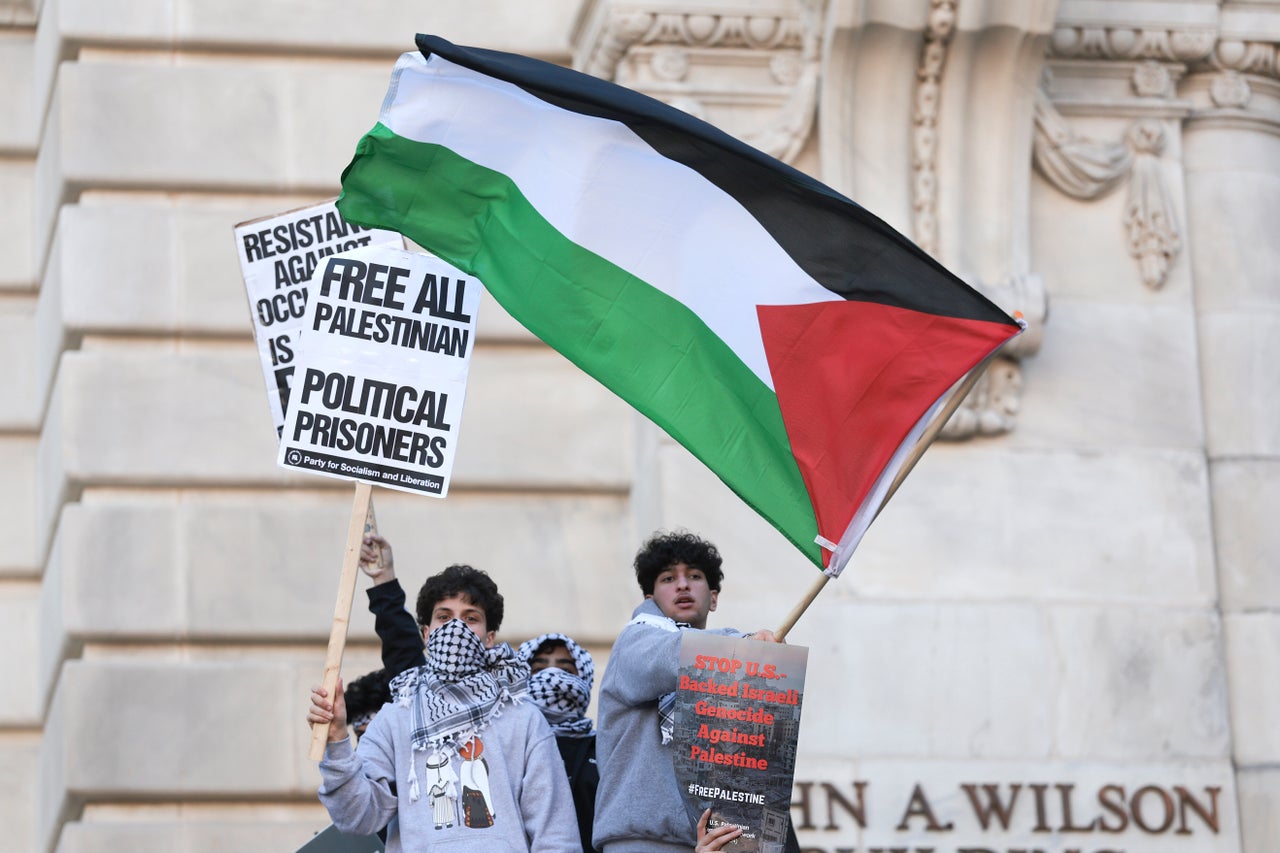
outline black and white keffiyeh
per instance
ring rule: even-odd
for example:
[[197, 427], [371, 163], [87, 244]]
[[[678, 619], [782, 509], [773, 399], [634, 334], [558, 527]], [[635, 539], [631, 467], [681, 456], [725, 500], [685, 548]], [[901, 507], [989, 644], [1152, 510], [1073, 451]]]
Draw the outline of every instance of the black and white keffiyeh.
[[593, 721], [585, 715], [589, 703], [594, 676], [594, 664], [591, 654], [566, 635], [558, 633], [547, 633], [521, 644], [516, 654], [527, 664], [536, 654], [538, 649], [548, 642], [565, 646], [573, 660], [578, 671], [577, 675], [555, 667], [549, 667], [531, 675], [528, 687], [528, 696], [542, 711], [556, 736], [585, 737], [593, 732]]
[[586, 737], [592, 733], [593, 721], [585, 715], [590, 699], [590, 690], [585, 679], [555, 667], [550, 667], [531, 674], [529, 682], [529, 698], [534, 704], [538, 705], [556, 736]]
[[594, 677], [594, 664], [592, 656], [575, 641], [567, 635], [556, 632], [543, 634], [526, 641], [519, 646], [517, 654], [525, 663], [530, 663], [540, 647], [549, 642], [555, 645], [564, 645], [572, 658], [578, 671], [578, 676], [586, 681], [588, 692], [592, 689]]
[[[517, 703], [527, 694], [528, 666], [517, 658], [506, 643], [487, 650], [479, 637], [461, 620], [454, 619], [431, 631], [426, 643], [427, 662], [424, 666], [405, 671], [389, 684], [393, 698], [401, 707], [411, 707], [413, 750], [418, 751], [457, 751], [498, 717], [505, 705]], [[416, 771], [411, 769], [409, 781], [411, 799], [417, 799]]]

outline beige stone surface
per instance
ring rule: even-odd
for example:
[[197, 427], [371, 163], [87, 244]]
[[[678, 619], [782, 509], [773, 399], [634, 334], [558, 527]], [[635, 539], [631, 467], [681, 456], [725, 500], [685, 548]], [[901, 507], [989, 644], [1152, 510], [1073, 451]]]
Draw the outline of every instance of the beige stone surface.
[[[456, 494], [443, 501], [431, 501], [378, 489], [375, 498], [379, 530], [392, 543], [397, 572], [412, 611], [421, 582], [453, 562], [469, 563], [492, 574], [509, 605], [500, 636], [522, 638], [566, 624], [575, 625], [584, 638], [610, 637], [629, 612], [629, 599], [619, 595], [598, 567], [616, 563], [625, 506], [617, 498], [605, 496], [552, 501], [540, 496], [492, 498]], [[185, 509], [180, 525], [189, 564], [190, 630], [198, 636], [326, 639], [341, 566], [341, 552], [350, 510], [349, 494], [317, 500], [295, 495], [275, 506], [261, 502], [202, 500]], [[362, 578], [357, 587], [351, 634], [375, 641], [364, 595], [369, 582]]]
[[[42, 717], [43, 705], [38, 688], [38, 655], [27, 654], [8, 660], [5, 669], [4, 690], [0, 692], [0, 728], [19, 727], [39, 728]], [[39, 583], [35, 581], [0, 581], [0, 649], [33, 649], [37, 647], [38, 635], [37, 622], [39, 615], [38, 605]]]
[[33, 203], [34, 161], [25, 157], [13, 159], [0, 159], [0, 196], [6, 200], [0, 208], [0, 250], [5, 261], [0, 266], [0, 295], [7, 292], [30, 293], [35, 291], [36, 265], [33, 250]]
[[1280, 373], [1275, 367], [1280, 356], [1280, 310], [1242, 311], [1215, 313], [1202, 318], [1201, 332], [1205, 354], [1204, 365], [1206, 380], [1206, 430], [1209, 449], [1214, 456], [1234, 456], [1263, 454], [1269, 457], [1280, 456]]
[[1280, 769], [1265, 768], [1245, 768], [1238, 771], [1237, 779], [1240, 801], [1240, 817], [1243, 853], [1266, 853], [1274, 848], [1275, 840], [1280, 837]]
[[189, 632], [187, 586], [182, 555], [186, 537], [174, 519], [181, 511], [167, 495], [141, 496], [132, 500], [102, 504], [75, 503], [64, 508], [58, 532], [58, 554], [49, 562], [59, 573], [53, 584], [61, 593], [46, 604], [53, 609], [43, 617], [59, 625], [65, 636], [79, 644], [102, 637], [124, 635], [139, 639], [174, 638]]
[[[1219, 131], [1197, 130], [1190, 134], [1187, 147], [1188, 191], [1196, 202], [1188, 208], [1189, 226], [1199, 235], [1193, 260], [1197, 270], [1196, 304], [1204, 311], [1277, 309], [1280, 305], [1273, 272], [1280, 264], [1280, 248], [1269, 225], [1280, 189], [1280, 177], [1266, 167], [1280, 159], [1280, 137], [1258, 134], [1244, 135]], [[1251, 211], [1250, 215], [1223, 216], [1222, 211]]]
[[36, 438], [28, 435], [18, 434], [8, 436], [0, 435], [0, 467], [8, 496], [7, 511], [0, 513], [0, 577], [32, 577], [39, 575], [41, 541], [36, 532], [38, 483], [35, 461]]
[[[155, 641], [169, 638], [326, 642], [342, 565], [341, 558], [351, 505], [350, 493], [282, 493], [274, 500], [264, 496], [199, 497], [176, 504], [164, 493], [113, 502], [67, 506], [47, 586], [60, 594], [46, 598], [44, 619], [77, 643], [118, 636]], [[630, 556], [618, 546], [626, 541], [624, 505], [608, 495], [553, 502], [534, 496], [486, 500], [461, 494], [441, 503], [379, 490], [375, 500], [380, 530], [393, 544], [398, 573], [412, 610], [420, 583], [452, 562], [467, 562], [489, 571], [510, 603], [502, 635], [520, 639], [571, 623], [584, 640], [611, 638], [635, 602], [602, 567], [625, 566]], [[351, 641], [376, 642], [364, 592], [370, 582], [360, 577], [352, 613]]]
[[1113, 601], [1154, 606], [1211, 606], [1214, 596], [1212, 539], [1203, 459], [1193, 453], [1112, 449], [1108, 452], [1015, 452], [946, 445], [932, 448], [881, 515], [865, 542], [866, 552], [855, 555], [851, 579], [856, 588], [869, 594], [1061, 601]]
[[0, 314], [0, 359], [12, 366], [5, 378], [5, 393], [0, 396], [0, 426], [10, 430], [20, 429], [33, 430], [38, 421], [38, 398], [42, 395], [43, 383], [38, 382], [35, 353], [37, 339], [34, 320], [30, 313], [24, 312], [9, 314]]
[[320, 0], [301, 9], [287, 4], [232, 0], [212, 8], [198, 0], [61, 0], [59, 27], [63, 39], [80, 42], [179, 44], [192, 47], [211, 45], [241, 47], [288, 52], [302, 49], [337, 54], [395, 54], [413, 49], [413, 34], [424, 30], [447, 37], [459, 44], [477, 44], [550, 58], [568, 55], [568, 37], [579, 0], [542, 0], [535, 15], [519, 14], [519, 7], [502, 0], [478, 0], [464, 4], [437, 4], [399, 3], [392, 0], [373, 0], [362, 5], [357, 15], [343, 0]]
[[1234, 757], [1239, 766], [1275, 764], [1280, 758], [1280, 731], [1274, 723], [1280, 716], [1280, 680], [1269, 677], [1280, 665], [1280, 614], [1273, 610], [1262, 610], [1255, 612], [1229, 614], [1224, 618], [1225, 631], [1226, 673], [1230, 687], [1230, 703]]
[[[336, 193], [339, 174], [351, 157], [356, 140], [374, 124], [388, 77], [386, 62], [355, 62], [337, 67], [314, 61], [302, 60], [286, 64], [244, 62], [179, 64], [104, 62], [65, 64], [59, 73], [55, 105], [59, 118], [60, 180], [77, 185], [240, 189], [247, 187]], [[332, 110], [334, 103], [369, 104], [367, 109]]]
[[[0, 112], [5, 118], [0, 124], [0, 152], [31, 152], [36, 148], [39, 123], [34, 90], [34, 39], [29, 32], [16, 31], [0, 34], [0, 79], [7, 81], [0, 89]], [[3, 14], [0, 10], [0, 23], [4, 23]]]
[[1034, 606], [1011, 604], [952, 606], [943, 604], [829, 600], [813, 605], [788, 639], [810, 648], [800, 752], [807, 758], [828, 757], [974, 758], [1053, 757], [1061, 722], [1057, 707], [1064, 687], [1052, 662], [1058, 653], [1045, 616]]
[[170, 342], [135, 348], [87, 349], [64, 354], [55, 391], [62, 405], [61, 432], [55, 445], [68, 480], [77, 485], [212, 483], [269, 483], [281, 481], [274, 466], [275, 448], [264, 401], [261, 374], [249, 345], [199, 347], [180, 351]]
[[379, 528], [393, 543], [397, 569], [413, 610], [417, 592], [426, 577], [455, 562], [469, 563], [492, 574], [506, 600], [506, 615], [498, 639], [515, 643], [561, 626], [572, 626], [581, 642], [609, 644], [638, 601], [638, 588], [619, 581], [619, 574], [629, 572], [633, 548], [626, 500], [621, 495], [584, 493], [557, 496], [533, 493], [498, 496], [457, 492], [441, 503], [377, 488], [374, 495]]
[[34, 783], [39, 771], [40, 734], [25, 732], [2, 732], [0, 736], [0, 765], [6, 769], [0, 776], [0, 818], [5, 828], [5, 844], [16, 850], [37, 850], [37, 802], [40, 786]]
[[[1167, 304], [1173, 299], [1184, 300], [1190, 292], [1189, 262], [1184, 252], [1177, 257], [1167, 284], [1155, 295], [1143, 285], [1139, 267], [1127, 251], [1124, 221], [1125, 191], [1122, 187], [1098, 199], [1080, 200], [1060, 194], [1037, 171], [1033, 176], [1030, 192], [1029, 234], [1034, 268], [1043, 275], [1050, 292], [1052, 324], [1056, 331], [1060, 303], [1073, 298], [1098, 303], [1117, 303], [1124, 306]], [[1094, 123], [1076, 120], [1072, 125], [1078, 133], [1092, 140], [1114, 142], [1123, 138], [1126, 123], [1114, 121]], [[1131, 310], [1127, 313], [1135, 319], [1146, 311]]]
[[[179, 320], [182, 289], [173, 269], [177, 247], [167, 203], [101, 206], [67, 205], [60, 214], [56, 247], [61, 273], [56, 283], [60, 289], [61, 325], [82, 334], [108, 330], [129, 333], [173, 333], [188, 327]], [[192, 331], [216, 329], [206, 325], [193, 327]]]
[[810, 648], [806, 706], [800, 752], [809, 758], [836, 753], [851, 760], [893, 756], [1010, 759], [1021, 757], [1078, 761], [1139, 761], [1151, 756], [1172, 760], [1227, 760], [1229, 725], [1225, 679], [1217, 664], [1220, 648], [1216, 619], [1209, 613], [1106, 607], [1050, 607], [1019, 603], [968, 605], [835, 600], [814, 604], [788, 638]]
[[128, 850], [132, 853], [200, 853], [204, 851], [236, 851], [240, 853], [276, 853], [295, 850], [304, 844], [320, 829], [329, 824], [321, 808], [321, 814], [310, 819], [262, 820], [229, 818], [218, 820], [182, 820], [180, 814], [169, 820], [152, 819], [149, 815], [106, 821], [77, 821], [66, 824], [58, 840], [57, 853], [117, 853]]
[[[1211, 606], [1215, 598], [1212, 531], [1203, 458], [1191, 452], [1005, 451], [995, 446], [938, 444], [931, 448], [874, 524], [843, 575], [824, 590], [815, 607], [834, 596], [851, 595], [902, 599], [1111, 601], [1176, 606]], [[797, 601], [817, 572], [775, 531], [748, 508], [729, 499], [729, 490], [683, 449], [667, 443], [662, 452], [663, 515], [655, 526], [690, 528], [715, 542], [724, 555], [733, 597], [783, 595], [784, 602]], [[774, 604], [778, 622], [791, 605]], [[1131, 520], [1122, 526], [1111, 522], [1120, 516]]]
[[1067, 447], [1089, 450], [1105, 448], [1194, 449], [1203, 445], [1204, 431], [1194, 314], [1184, 300], [1169, 306], [1167, 298], [1159, 297], [1160, 304], [1138, 307], [1060, 299], [1051, 293], [1052, 334], [1047, 336], [1039, 353], [1024, 366], [1017, 428], [1007, 441], [1017, 447]]
[[[36, 656], [39, 696], [44, 724], [48, 725], [48, 713], [60, 666], [64, 660], [80, 653], [81, 642], [71, 639], [66, 630], [64, 613], [63, 554], [67, 548], [60, 537], [54, 539], [45, 563], [39, 593]], [[75, 511], [69, 507], [64, 518], [74, 517]]]
[[1212, 474], [1214, 523], [1219, 534], [1216, 540], [1219, 579], [1224, 609], [1237, 612], [1261, 609], [1280, 610], [1280, 572], [1275, 571], [1280, 562], [1280, 527], [1275, 524], [1275, 509], [1280, 506], [1280, 459], [1224, 459], [1213, 462]]
[[1226, 760], [1230, 753], [1232, 734], [1226, 673], [1221, 669], [1222, 629], [1218, 615], [1210, 609], [1130, 606], [1055, 608], [1049, 616], [1054, 643], [1054, 666], [1059, 672], [1060, 693], [1057, 699], [1057, 748], [1065, 756], [1139, 761], [1145, 759], [1186, 760], [1195, 759]]
[[297, 759], [306, 755], [306, 690], [287, 691], [285, 701], [261, 701], [279, 695], [282, 687], [298, 685], [297, 667], [286, 662], [262, 660], [208, 661], [173, 659], [165, 661], [117, 660], [72, 661], [64, 665], [56, 701], [62, 705], [61, 727], [46, 730], [46, 741], [55, 740], [65, 759], [63, 784], [72, 799], [99, 799], [105, 791], [165, 800], [239, 795], [246, 798], [301, 793], [312, 785], [314, 769], [303, 778]]

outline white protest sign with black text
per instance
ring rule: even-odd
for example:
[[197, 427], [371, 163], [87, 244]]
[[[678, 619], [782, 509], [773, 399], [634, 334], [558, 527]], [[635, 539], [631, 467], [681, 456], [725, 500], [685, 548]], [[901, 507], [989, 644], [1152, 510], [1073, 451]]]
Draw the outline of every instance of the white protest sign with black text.
[[482, 283], [433, 256], [389, 247], [368, 247], [328, 258], [312, 280], [301, 348], [277, 460], [279, 465], [444, 498], [455, 454]]
[[307, 301], [307, 282], [326, 257], [364, 246], [383, 245], [405, 246], [402, 236], [392, 231], [359, 227], [346, 222], [337, 211], [334, 199], [320, 204], [238, 224], [234, 230], [238, 254], [245, 284], [274, 427], [279, 437], [283, 426]]

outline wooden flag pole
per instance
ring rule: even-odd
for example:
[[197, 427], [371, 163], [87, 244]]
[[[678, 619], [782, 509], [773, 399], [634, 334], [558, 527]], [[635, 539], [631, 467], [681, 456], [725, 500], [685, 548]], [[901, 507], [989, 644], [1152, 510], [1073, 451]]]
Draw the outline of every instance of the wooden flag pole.
[[[358, 571], [363, 535], [372, 528], [376, 531], [371, 498], [371, 484], [357, 481], [348, 531], [345, 551], [322, 681], [322, 685], [330, 699], [335, 695], [348, 630]], [[313, 724], [309, 756], [314, 761], [322, 760], [328, 738], [330, 724]]]
[[[882, 502], [873, 517], [874, 521], [928, 448], [984, 372], [991, 360], [990, 356], [967, 374], [956, 387], [939, 414], [929, 425], [916, 443], [907, 459], [892, 482]], [[783, 640], [809, 606], [832, 578], [823, 572], [774, 633], [779, 640]]]

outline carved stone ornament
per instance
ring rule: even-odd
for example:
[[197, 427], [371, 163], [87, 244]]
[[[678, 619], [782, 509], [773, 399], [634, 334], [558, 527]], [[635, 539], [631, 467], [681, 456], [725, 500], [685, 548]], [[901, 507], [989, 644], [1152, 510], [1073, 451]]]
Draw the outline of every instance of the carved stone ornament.
[[1210, 95], [1215, 105], [1219, 107], [1234, 108], [1243, 108], [1247, 106], [1252, 93], [1247, 81], [1238, 71], [1228, 69], [1215, 76], [1210, 88]]
[[916, 243], [929, 254], [937, 256], [939, 248], [938, 217], [937, 128], [940, 106], [941, 82], [946, 60], [949, 42], [953, 34], [956, 16], [956, 0], [931, 0], [923, 44], [916, 72], [917, 79], [912, 119], [912, 183], [913, 235]]
[[1243, 41], [1232, 39], [1225, 39], [1216, 43], [1210, 53], [1192, 64], [1192, 71], [1229, 71], [1236, 72], [1240, 75], [1249, 74], [1273, 78], [1280, 77], [1280, 45], [1273, 41]]
[[970, 283], [978, 290], [1007, 312], [1019, 312], [1027, 325], [1023, 333], [1011, 341], [993, 358], [980, 378], [939, 433], [939, 439], [954, 441], [1008, 433], [1016, 427], [1022, 383], [1020, 361], [1040, 351], [1048, 312], [1048, 296], [1043, 280], [1039, 275], [1025, 274], [996, 285]]
[[1109, 193], [1124, 180], [1132, 163], [1132, 152], [1123, 141], [1111, 143], [1093, 141], [1076, 136], [1067, 123], [1057, 111], [1047, 93], [1041, 88], [1035, 98], [1033, 147], [1033, 161], [1041, 173], [1060, 191], [1074, 198], [1085, 200], [1095, 199]]
[[1174, 205], [1161, 174], [1160, 159], [1165, 143], [1164, 129], [1155, 121], [1140, 121], [1131, 126], [1125, 137], [1135, 154], [1132, 168], [1124, 218], [1130, 254], [1138, 261], [1144, 283], [1151, 288], [1160, 288], [1166, 279], [1170, 263], [1180, 249], [1181, 243], [1175, 217]]
[[1216, 25], [1188, 25], [1185, 29], [1088, 26], [1058, 26], [1052, 34], [1050, 44], [1052, 55], [1062, 58], [1083, 59], [1128, 60], [1142, 59], [1186, 63], [1202, 59], [1210, 54], [1217, 39]]
[[1127, 177], [1130, 184], [1123, 222], [1128, 250], [1138, 263], [1143, 283], [1150, 288], [1158, 289], [1165, 283], [1171, 263], [1182, 247], [1172, 197], [1162, 173], [1160, 160], [1165, 144], [1164, 130], [1157, 121], [1143, 120], [1131, 125], [1123, 141], [1112, 143], [1098, 142], [1076, 136], [1056, 110], [1047, 94], [1042, 90], [1037, 93], [1033, 147], [1033, 162], [1042, 175], [1060, 191], [1075, 198], [1089, 200], [1098, 198], [1112, 191]]
[[696, 12], [682, 11], [678, 5], [655, 0], [587, 0], [575, 38], [576, 66], [588, 73], [635, 89], [708, 121], [784, 162], [794, 161], [811, 133], [817, 106], [823, 0], [782, 0], [768, 4], [747, 4], [722, 0], [701, 4]]
[[1134, 70], [1132, 80], [1134, 92], [1141, 97], [1166, 98], [1173, 94], [1173, 80], [1166, 65], [1153, 61], [1147, 61], [1142, 63]]

